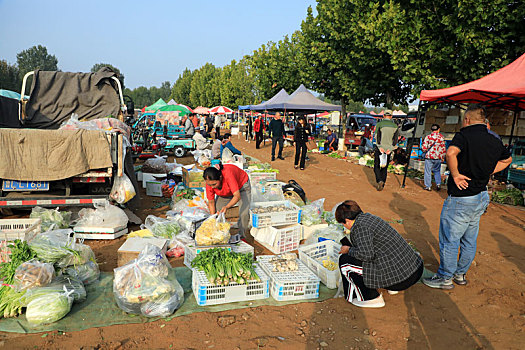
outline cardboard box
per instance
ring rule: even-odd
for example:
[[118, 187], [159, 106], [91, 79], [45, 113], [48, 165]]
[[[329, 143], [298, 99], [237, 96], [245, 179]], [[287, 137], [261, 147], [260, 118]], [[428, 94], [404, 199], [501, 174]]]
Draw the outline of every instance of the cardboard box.
[[146, 184], [146, 193], [148, 196], [163, 197], [162, 190], [162, 183], [159, 181], [147, 181]]
[[183, 175], [183, 182], [186, 187], [191, 188], [204, 188], [206, 184], [202, 176], [203, 172], [200, 172], [200, 176], [197, 176], [193, 175], [193, 181], [190, 181], [190, 175], [188, 170], [184, 168], [182, 169]]
[[161, 249], [162, 253], [166, 253], [168, 241], [167, 239], [156, 238], [152, 237], [129, 237], [122, 245], [117, 251], [118, 259], [118, 265], [119, 267], [124, 265], [130, 261], [137, 258], [139, 254], [144, 248], [148, 243], [156, 246]]

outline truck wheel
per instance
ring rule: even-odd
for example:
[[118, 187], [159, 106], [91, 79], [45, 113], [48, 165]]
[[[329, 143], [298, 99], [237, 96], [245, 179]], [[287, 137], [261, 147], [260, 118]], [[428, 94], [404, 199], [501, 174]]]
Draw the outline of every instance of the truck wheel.
[[182, 147], [179, 146], [174, 148], [174, 155], [179, 158], [184, 157], [186, 153], [186, 150]]

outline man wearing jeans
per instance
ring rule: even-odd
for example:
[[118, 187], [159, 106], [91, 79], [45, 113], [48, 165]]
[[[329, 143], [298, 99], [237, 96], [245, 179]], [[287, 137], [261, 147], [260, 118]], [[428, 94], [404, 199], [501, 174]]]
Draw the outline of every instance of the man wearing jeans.
[[277, 144], [279, 145], [278, 156], [279, 159], [284, 160], [282, 153], [283, 146], [284, 142], [284, 137], [285, 133], [283, 120], [282, 122], [280, 112], [277, 112], [274, 117], [274, 118], [270, 123], [268, 129], [270, 135], [272, 139], [271, 160], [274, 161], [275, 159], [275, 149]]
[[467, 285], [465, 276], [475, 256], [480, 217], [485, 211], [489, 203], [489, 196], [486, 188], [490, 175], [506, 168], [512, 161], [509, 151], [505, 148], [500, 140], [488, 132], [485, 122], [485, 112], [480, 106], [474, 106], [469, 108], [465, 114], [463, 123], [464, 127], [455, 135], [446, 153], [447, 164], [452, 178], [448, 182], [448, 196], [443, 205], [440, 220], [439, 235], [440, 263], [437, 273], [430, 278], [423, 279], [423, 283], [432, 288], [450, 289], [454, 288], [453, 282], [459, 285]]
[[444, 138], [440, 133], [440, 128], [438, 124], [433, 124], [431, 128], [432, 132], [431, 134], [425, 137], [422, 145], [422, 149], [425, 154], [424, 186], [426, 191], [431, 191], [432, 179], [432, 173], [434, 173], [436, 186], [436, 190], [439, 191], [441, 187], [441, 161], [443, 160], [446, 150]]

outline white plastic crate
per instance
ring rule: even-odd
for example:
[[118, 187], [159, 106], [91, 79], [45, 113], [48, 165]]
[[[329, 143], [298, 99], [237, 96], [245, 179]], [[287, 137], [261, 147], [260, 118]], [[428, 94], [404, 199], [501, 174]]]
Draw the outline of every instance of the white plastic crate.
[[298, 249], [301, 238], [302, 228], [300, 224], [295, 224], [293, 225], [289, 225], [276, 227], [272, 226], [260, 229], [252, 228], [251, 233], [255, 240], [260, 243], [274, 254], [278, 254]]
[[246, 254], [251, 253], [253, 257], [254, 255], [255, 257], [254, 252], [255, 252], [254, 247], [247, 243], [241, 240], [240, 242], [235, 244], [231, 244], [231, 250], [232, 252]]
[[192, 289], [198, 305], [202, 306], [222, 304], [233, 302], [247, 301], [254, 300], [265, 299], [269, 297], [269, 278], [265, 272], [259, 267], [255, 265], [255, 270], [261, 281], [250, 280], [245, 284], [230, 283], [226, 286], [212, 285], [208, 280], [204, 272], [193, 268], [192, 285]]
[[26, 234], [33, 234], [40, 233], [41, 229], [41, 218], [20, 218], [16, 219], [0, 219], [0, 240], [4, 240], [9, 241], [17, 239], [24, 239]]
[[222, 245], [208, 246], [206, 247], [202, 246], [198, 246], [194, 243], [190, 244], [185, 244], [184, 247], [184, 265], [191, 269], [192, 269], [191, 263], [196, 256], [197, 255], [201, 252], [208, 249], [217, 248], [223, 248], [232, 251], [232, 249], [230, 245]]
[[276, 180], [276, 177], [277, 173], [273, 172], [249, 172], [249, 176], [250, 182], [252, 185], [257, 182], [262, 181]]
[[257, 256], [257, 261], [259, 262], [262, 269], [267, 273], [270, 278], [270, 293], [275, 300], [280, 301], [294, 300], [313, 299], [317, 299], [319, 295], [320, 279], [305, 265], [298, 259], [296, 259], [298, 266], [298, 271], [280, 272], [273, 272], [273, 265], [268, 261], [276, 256], [270, 255]]
[[332, 272], [323, 266], [322, 261], [323, 260], [328, 258], [337, 264], [339, 260], [339, 253], [341, 245], [331, 240], [326, 240], [324, 241], [304, 246], [300, 246], [298, 250], [300, 260], [306, 264], [321, 280], [329, 289], [337, 288], [341, 279], [341, 275], [338, 268]]
[[[290, 225], [293, 224], [300, 223], [302, 210], [290, 201], [284, 200], [286, 201], [262, 202], [252, 203], [250, 211], [252, 227], [261, 228], [272, 226]], [[283, 211], [278, 211], [266, 213], [254, 213], [252, 209], [263, 207], [277, 206], [279, 205], [285, 205], [287, 209]]]

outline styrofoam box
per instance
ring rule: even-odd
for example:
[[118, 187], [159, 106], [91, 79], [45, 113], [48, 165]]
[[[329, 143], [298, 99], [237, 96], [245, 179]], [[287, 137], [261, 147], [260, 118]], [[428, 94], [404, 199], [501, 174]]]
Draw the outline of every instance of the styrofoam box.
[[319, 295], [320, 279], [303, 263], [299, 259], [295, 259], [298, 265], [298, 271], [280, 272], [273, 272], [273, 264], [269, 263], [270, 260], [276, 256], [271, 255], [264, 255], [256, 257], [262, 269], [267, 273], [270, 278], [270, 293], [275, 300], [280, 301], [294, 300], [313, 299], [317, 299]]
[[[301, 210], [298, 206], [287, 200], [283, 201], [261, 202], [252, 203], [250, 210], [250, 212], [252, 227], [261, 228], [272, 226], [289, 225], [301, 222]], [[287, 207], [287, 210], [275, 212], [254, 214], [252, 210], [253, 208], [262, 207], [275, 206], [283, 204]]]
[[329, 289], [337, 288], [341, 280], [341, 275], [339, 269], [332, 271], [329, 270], [323, 266], [322, 261], [323, 260], [328, 258], [338, 264], [339, 258], [339, 252], [342, 246], [330, 240], [326, 240], [313, 244], [299, 247], [298, 251], [300, 260], [306, 264], [321, 280]]
[[139, 172], [136, 172], [137, 181], [140, 182], [142, 182], [143, 178], [143, 172], [141, 171], [137, 171]]
[[162, 188], [162, 183], [159, 181], [146, 181], [146, 193], [148, 196], [163, 197]]
[[158, 181], [158, 180], [166, 178], [168, 176], [165, 174], [159, 174], [147, 173], [143, 173], [142, 176], [142, 186], [145, 190], [147, 181]]
[[301, 238], [302, 228], [301, 224], [294, 224], [292, 225], [280, 226], [278, 227], [272, 226], [260, 229], [252, 228], [251, 233], [255, 240], [271, 251], [273, 254], [278, 254], [298, 249]]
[[265, 272], [259, 267], [255, 265], [255, 271], [261, 281], [250, 280], [245, 284], [230, 283], [226, 286], [212, 285], [208, 280], [204, 272], [193, 268], [192, 285], [192, 289], [198, 305], [202, 306], [222, 304], [233, 302], [247, 301], [254, 300], [265, 299], [269, 297], [269, 278]]

